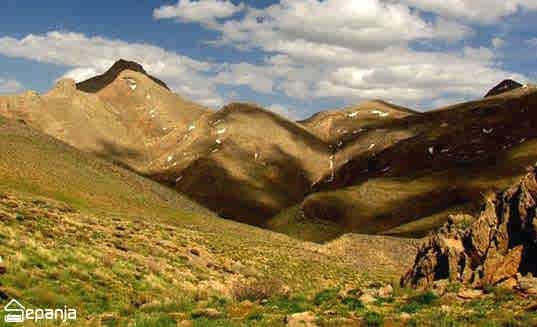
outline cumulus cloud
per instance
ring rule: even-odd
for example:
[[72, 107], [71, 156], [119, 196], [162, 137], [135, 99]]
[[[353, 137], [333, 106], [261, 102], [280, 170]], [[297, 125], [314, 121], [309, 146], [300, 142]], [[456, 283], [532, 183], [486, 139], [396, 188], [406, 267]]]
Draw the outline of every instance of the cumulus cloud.
[[298, 119], [297, 113], [295, 109], [292, 109], [287, 106], [280, 104], [271, 104], [273, 105], [269, 105], [267, 109], [289, 119], [294, 120]]
[[290, 97], [304, 100], [319, 98], [335, 98], [349, 102], [359, 101], [368, 98], [381, 98], [408, 105], [445, 100], [447, 96], [456, 99], [480, 96], [492, 85], [509, 76], [524, 80], [526, 77], [499, 69], [497, 59], [491, 49], [483, 47], [476, 48], [458, 46], [432, 51], [417, 50], [411, 45], [416, 42], [443, 42], [454, 43], [474, 35], [472, 28], [448, 16], [432, 16], [426, 19], [404, 1], [374, 0], [351, 1], [343, 0], [283, 0], [265, 8], [247, 8], [241, 17], [228, 19], [210, 27], [221, 34], [214, 43], [234, 46], [241, 50], [258, 49], [268, 54], [264, 64], [229, 64], [215, 79], [216, 83], [245, 86], [262, 93], [280, 92]]
[[493, 48], [498, 49], [499, 49], [505, 46], [506, 42], [504, 39], [498, 37], [494, 37], [491, 41]]
[[15, 80], [11, 79], [5, 79], [0, 77], [0, 94], [8, 94], [17, 92], [22, 91], [23, 87], [21, 83]]
[[220, 43], [232, 43], [243, 48], [257, 47], [266, 51], [302, 54], [313, 51], [320, 56], [331, 56], [336, 48], [359, 50], [363, 52], [378, 50], [388, 46], [401, 45], [416, 40], [446, 39], [451, 41], [465, 37], [472, 31], [469, 27], [442, 19], [435, 21], [426, 21], [407, 6], [375, 0], [356, 1], [336, 0], [319, 1], [315, 0], [282, 0], [281, 2], [262, 9], [249, 8], [241, 20], [232, 19], [214, 27], [223, 34]]
[[241, 11], [245, 8], [244, 4], [234, 5], [231, 1], [225, 0], [201, 0], [197, 1], [187, 0], [180, 0], [174, 5], [168, 5], [157, 8], [153, 11], [153, 17], [156, 19], [175, 19], [182, 22], [197, 22], [207, 24], [212, 24], [218, 19], [230, 17]]
[[172, 89], [183, 95], [200, 102], [211, 105], [222, 104], [223, 100], [216, 91], [215, 84], [210, 84], [209, 77], [218, 68], [213, 64], [196, 60], [152, 45], [141, 43], [132, 43], [95, 36], [89, 37], [83, 34], [58, 31], [54, 31], [39, 35], [31, 34], [19, 39], [10, 37], [0, 37], [0, 54], [11, 57], [21, 58], [66, 66], [71, 69], [64, 76], [80, 81], [105, 71], [117, 60], [121, 58], [135, 61], [143, 65], [148, 72], [167, 82]]
[[524, 10], [537, 10], [537, 1], [533, 0], [390, 0], [393, 2], [402, 2], [425, 11], [435, 13], [445, 17], [456, 18], [479, 23], [493, 23], [504, 17], [511, 15]]
[[[463, 46], [472, 42], [462, 42], [474, 35], [473, 22], [488, 22], [519, 11], [537, 9], [537, 2], [521, 0], [486, 1], [446, 0], [283, 0], [263, 8], [250, 7], [227, 0], [180, 0], [176, 4], [155, 9], [153, 14], [156, 19], [173, 19], [179, 22], [195, 22], [218, 33], [216, 40], [207, 40], [213, 44], [231, 46], [242, 51], [257, 50], [266, 56], [263, 62], [214, 63], [198, 60], [148, 44], [127, 42], [96, 36], [91, 37], [82, 34], [56, 31], [38, 35], [32, 34], [22, 38], [0, 37], [0, 54], [8, 56], [64, 65], [70, 69], [65, 75], [80, 80], [105, 71], [116, 59], [123, 58], [139, 62], [152, 74], [166, 82], [175, 91], [194, 100], [213, 107], [221, 106], [224, 101], [217, 88], [221, 85], [247, 87], [257, 92], [277, 96], [283, 95], [305, 101], [323, 98], [332, 98], [349, 103], [369, 98], [380, 98], [410, 106], [426, 103], [444, 103], [448, 98], [459, 100], [479, 96], [499, 81], [509, 77], [524, 81], [527, 77], [500, 69], [499, 59], [491, 49], [500, 47], [502, 39], [491, 39], [491, 48]], [[416, 44], [435, 45], [417, 48]], [[488, 6], [498, 3], [491, 10]]]
[[272, 93], [273, 89], [273, 77], [265, 72], [263, 67], [256, 66], [248, 63], [241, 63], [237, 64], [228, 65], [214, 77], [213, 81], [220, 84], [237, 85], [237, 86], [244, 85], [248, 86], [255, 91], [262, 93]]

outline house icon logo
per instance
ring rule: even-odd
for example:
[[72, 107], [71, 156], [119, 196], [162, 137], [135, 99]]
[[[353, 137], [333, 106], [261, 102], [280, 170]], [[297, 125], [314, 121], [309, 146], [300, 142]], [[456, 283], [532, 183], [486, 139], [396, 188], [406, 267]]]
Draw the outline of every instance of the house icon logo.
[[4, 309], [5, 313], [4, 320], [7, 323], [21, 323], [25, 321], [25, 307], [18, 301], [14, 299], [13, 299], [5, 305]]

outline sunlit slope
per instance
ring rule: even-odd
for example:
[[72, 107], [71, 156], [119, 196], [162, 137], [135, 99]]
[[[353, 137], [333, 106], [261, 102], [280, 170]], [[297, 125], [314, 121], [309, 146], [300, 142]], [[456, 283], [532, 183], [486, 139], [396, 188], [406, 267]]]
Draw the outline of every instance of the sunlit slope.
[[30, 125], [81, 150], [95, 154], [129, 167], [144, 174], [153, 158], [160, 155], [159, 140], [173, 130], [184, 131], [187, 125], [210, 110], [184, 99], [170, 91], [166, 85], [147, 74], [138, 64], [118, 61], [108, 72], [87, 81], [77, 84], [72, 79], [60, 80], [52, 90], [42, 95], [31, 91], [18, 95], [0, 96], [0, 115], [16, 119], [22, 119]]

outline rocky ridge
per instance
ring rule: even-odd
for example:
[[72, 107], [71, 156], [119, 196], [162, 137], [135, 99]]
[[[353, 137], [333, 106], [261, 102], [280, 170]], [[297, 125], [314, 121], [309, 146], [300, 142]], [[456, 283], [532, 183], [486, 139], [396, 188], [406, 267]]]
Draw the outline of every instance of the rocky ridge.
[[455, 215], [435, 234], [429, 237], [420, 247], [413, 266], [401, 280], [402, 285], [423, 288], [431, 287], [440, 280], [459, 282], [477, 288], [496, 286], [519, 289], [530, 293], [537, 291], [534, 287], [537, 283], [534, 277], [537, 272], [537, 221], [536, 217], [537, 199], [537, 168], [533, 168], [520, 182], [504, 191], [487, 197], [483, 209], [477, 218], [466, 215]]

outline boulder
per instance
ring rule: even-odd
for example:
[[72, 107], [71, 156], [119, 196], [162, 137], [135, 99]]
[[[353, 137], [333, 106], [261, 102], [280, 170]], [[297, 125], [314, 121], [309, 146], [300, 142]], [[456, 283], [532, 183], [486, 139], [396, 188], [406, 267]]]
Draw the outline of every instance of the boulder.
[[483, 296], [484, 295], [483, 291], [475, 289], [464, 289], [466, 290], [462, 290], [456, 295], [460, 298], [466, 300], [472, 300], [477, 299]]
[[376, 301], [376, 298], [370, 294], [364, 294], [358, 299], [364, 304], [370, 304]]
[[296, 313], [286, 317], [286, 320], [287, 326], [292, 327], [313, 327], [317, 326], [315, 322], [316, 321], [316, 317], [314, 313], [307, 311], [308, 312]]
[[534, 277], [530, 274], [526, 275], [528, 276], [523, 276], [519, 274], [518, 277], [518, 283], [517, 287], [526, 294], [537, 295], [537, 278]]
[[404, 286], [411, 286], [417, 288], [428, 288], [433, 287], [435, 281], [447, 279], [453, 282], [457, 281], [475, 287], [516, 285], [512, 282], [518, 279], [518, 273], [537, 273], [537, 219], [535, 219], [537, 206], [537, 172], [534, 168], [515, 185], [502, 192], [488, 196], [485, 201], [484, 207], [479, 216], [475, 218], [469, 227], [463, 228], [464, 224], [457, 224], [458, 219], [451, 217], [445, 225], [435, 234], [430, 236], [420, 247], [413, 266], [403, 277], [400, 283]]
[[393, 292], [393, 288], [391, 285], [387, 285], [383, 287], [381, 287], [378, 291], [378, 296], [382, 298], [387, 298], [391, 296], [392, 296]]

